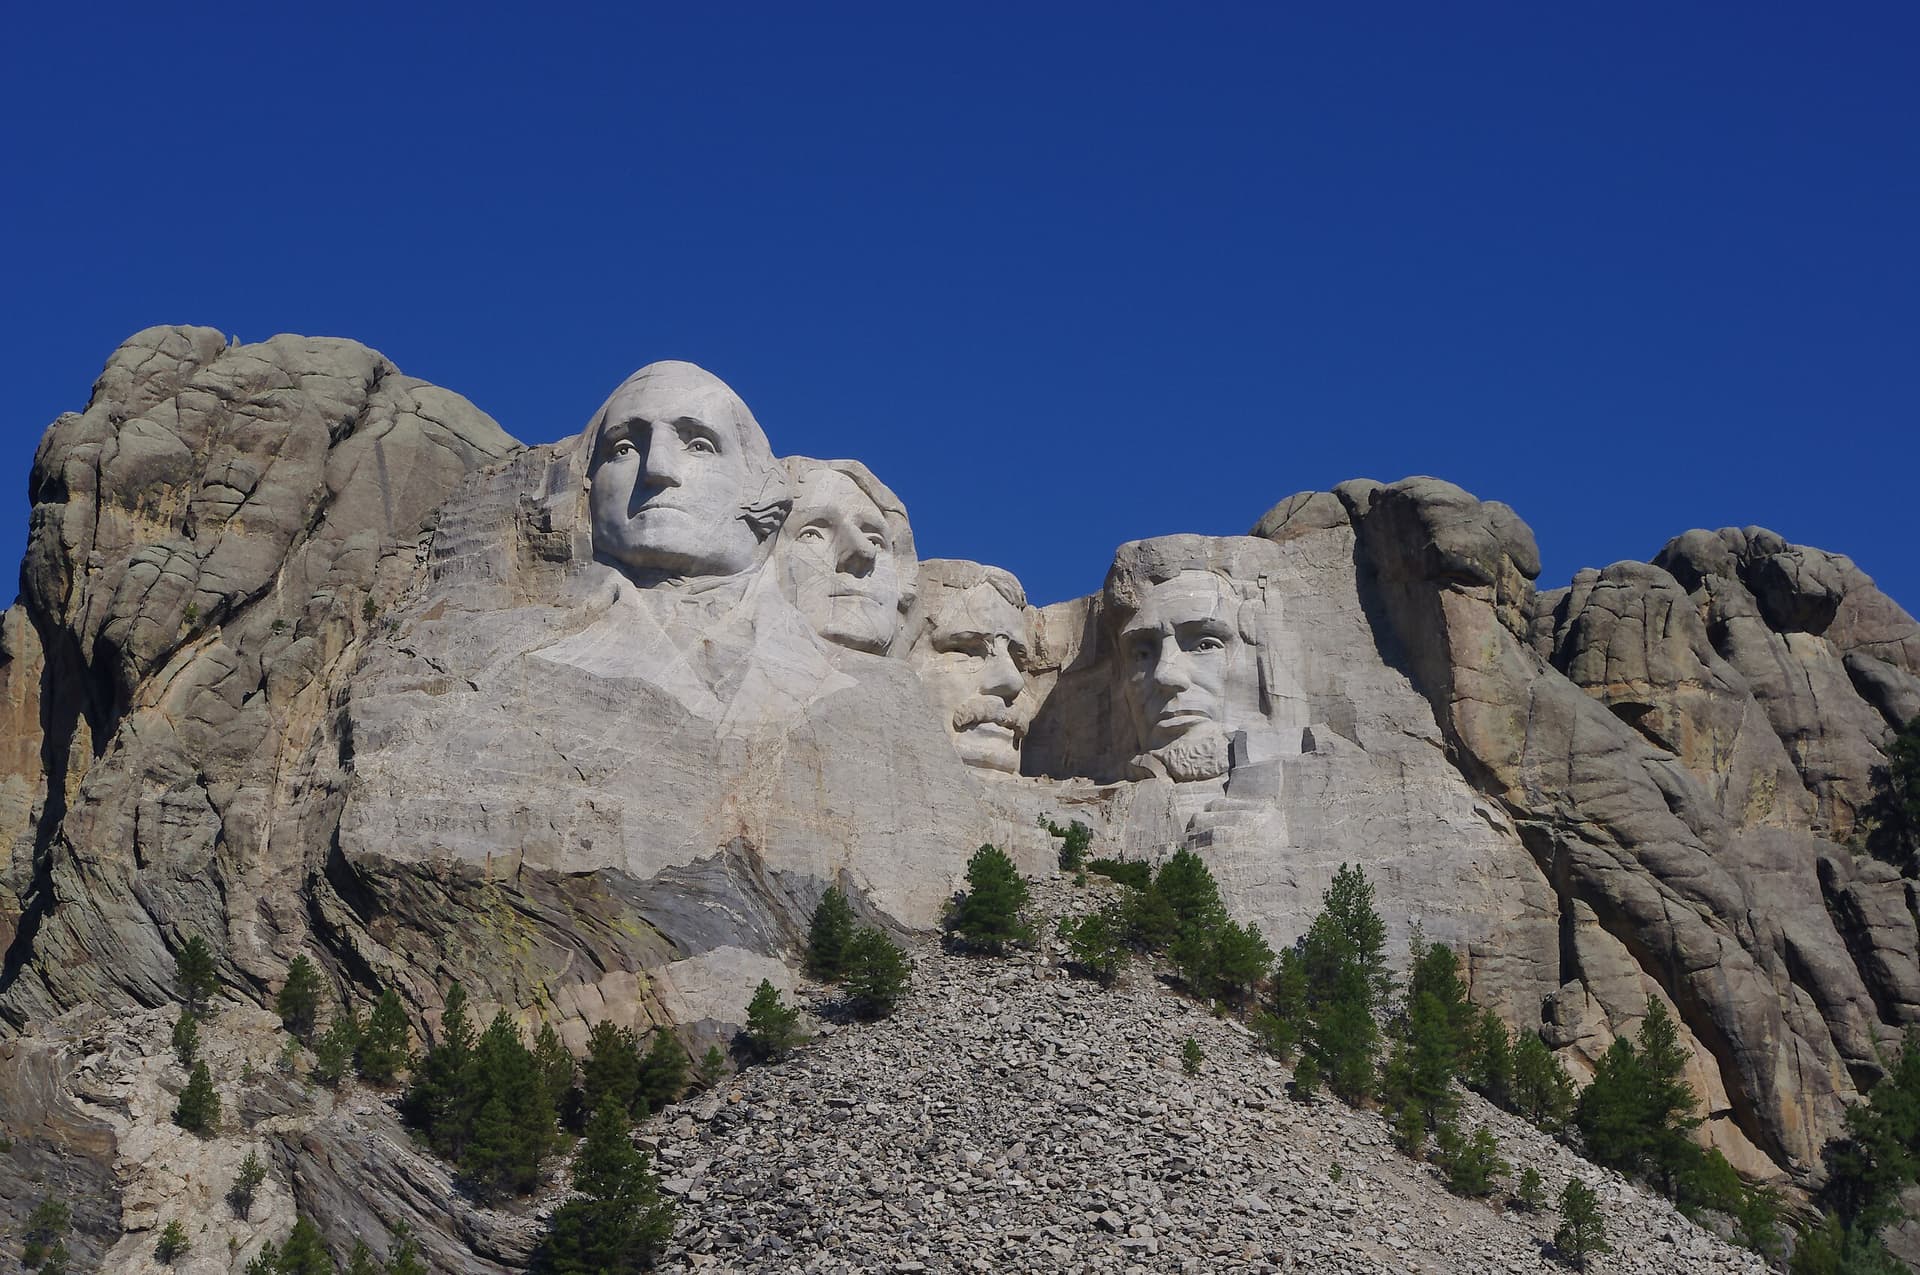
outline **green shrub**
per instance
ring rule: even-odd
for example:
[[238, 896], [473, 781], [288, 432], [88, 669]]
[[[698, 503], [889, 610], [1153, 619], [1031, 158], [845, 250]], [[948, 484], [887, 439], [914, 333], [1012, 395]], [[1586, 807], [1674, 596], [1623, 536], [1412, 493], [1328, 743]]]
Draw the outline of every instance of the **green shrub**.
[[1463, 1136], [1456, 1125], [1449, 1122], [1442, 1125], [1436, 1135], [1440, 1164], [1445, 1173], [1447, 1187], [1452, 1193], [1472, 1198], [1480, 1198], [1494, 1193], [1497, 1180], [1511, 1171], [1511, 1165], [1500, 1156], [1497, 1137], [1484, 1126], [1477, 1127], [1471, 1136]]
[[1087, 853], [1091, 846], [1092, 834], [1090, 827], [1081, 821], [1074, 820], [1064, 827], [1041, 815], [1038, 823], [1053, 837], [1061, 840], [1057, 861], [1062, 871], [1079, 872], [1085, 864]]
[[646, 1153], [635, 1148], [629, 1138], [626, 1116], [617, 1103], [607, 1103], [593, 1112], [572, 1171], [573, 1195], [553, 1210], [542, 1245], [535, 1256], [534, 1269], [552, 1275], [593, 1275], [650, 1269], [656, 1256], [672, 1234], [673, 1206], [661, 1197], [658, 1181]]
[[1584, 1271], [1591, 1256], [1611, 1251], [1605, 1236], [1605, 1225], [1596, 1194], [1579, 1179], [1568, 1179], [1559, 1199], [1560, 1224], [1553, 1238], [1554, 1247], [1560, 1257], [1575, 1269]]
[[859, 1018], [873, 1019], [890, 1015], [907, 990], [914, 963], [877, 928], [861, 927], [849, 943], [847, 974], [845, 980], [848, 1008]]
[[46, 1196], [29, 1215], [23, 1237], [22, 1265], [30, 1269], [44, 1269], [57, 1248], [64, 1251], [63, 1241], [71, 1225], [71, 1208], [65, 1201], [53, 1196]]
[[250, 1149], [225, 1197], [237, 1220], [248, 1221], [259, 1188], [267, 1178], [267, 1171], [257, 1154]]
[[221, 1103], [205, 1061], [199, 1061], [193, 1066], [188, 1082], [171, 1117], [177, 1126], [202, 1136], [208, 1136], [216, 1130], [220, 1122]]
[[1110, 858], [1096, 858], [1085, 864], [1088, 871], [1105, 877], [1135, 889], [1145, 890], [1153, 879], [1151, 865], [1143, 861], [1118, 860]]
[[1123, 904], [1110, 900], [1099, 909], [1076, 918], [1064, 918], [1059, 922], [1058, 932], [1068, 951], [1068, 962], [1096, 978], [1104, 986], [1111, 986], [1130, 958]]
[[405, 1010], [398, 996], [391, 987], [382, 991], [355, 1048], [355, 1066], [361, 1077], [377, 1085], [391, 1084], [409, 1059], [409, 1027]]
[[983, 844], [970, 859], [967, 870], [968, 890], [954, 911], [949, 925], [965, 945], [996, 956], [1010, 947], [1031, 943], [1034, 930], [1023, 914], [1030, 897], [1026, 884], [1006, 853], [989, 844]]
[[183, 1006], [172, 1029], [171, 1036], [171, 1045], [176, 1057], [182, 1066], [190, 1068], [196, 1060], [199, 1043], [197, 1021], [191, 1012]]
[[188, 1011], [197, 1017], [204, 1013], [209, 1000], [218, 990], [219, 984], [213, 955], [209, 946], [201, 935], [190, 936], [176, 956], [176, 984], [185, 1000]]
[[727, 1063], [724, 1053], [716, 1046], [710, 1046], [696, 1065], [694, 1076], [696, 1085], [703, 1091], [710, 1090], [717, 1086], [727, 1075]]
[[1528, 1166], [1522, 1169], [1516, 1184], [1514, 1200], [1517, 1206], [1527, 1212], [1537, 1212], [1545, 1205], [1545, 1190], [1544, 1181], [1536, 1168]]
[[854, 937], [855, 917], [846, 896], [837, 888], [830, 887], [823, 894], [812, 915], [804, 964], [809, 976], [828, 982], [838, 982], [846, 974], [849, 957], [849, 947]]
[[275, 1007], [285, 1028], [302, 1041], [310, 1040], [315, 1030], [321, 986], [318, 974], [313, 964], [303, 953], [295, 956], [289, 966], [286, 978], [275, 999]]
[[1204, 1054], [1202, 1048], [1192, 1036], [1187, 1036], [1183, 1042], [1181, 1052], [1183, 1072], [1191, 1078], [1200, 1075]]
[[767, 980], [761, 980], [747, 1008], [747, 1020], [743, 1038], [748, 1052], [763, 1060], [777, 1060], [787, 1057], [805, 1038], [799, 1026], [799, 1010], [782, 1003], [778, 990]]
[[188, 1252], [191, 1246], [187, 1231], [177, 1219], [168, 1222], [161, 1232], [154, 1250], [155, 1259], [163, 1263], [170, 1264], [177, 1258]]

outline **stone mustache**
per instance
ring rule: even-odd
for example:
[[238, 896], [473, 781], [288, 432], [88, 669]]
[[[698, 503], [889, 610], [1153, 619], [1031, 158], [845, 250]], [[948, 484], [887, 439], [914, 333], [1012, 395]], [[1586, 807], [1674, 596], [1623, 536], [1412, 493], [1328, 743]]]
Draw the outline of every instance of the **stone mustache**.
[[[780, 660], [765, 648], [775, 634], [795, 628], [788, 607], [818, 639], [844, 651], [910, 661], [964, 762], [983, 771], [1019, 774], [1026, 732], [1045, 693], [1035, 673], [1040, 620], [1016, 578], [999, 568], [957, 560], [918, 563], [907, 508], [859, 461], [776, 457], [750, 409], [724, 381], [689, 363], [665, 360], [640, 369], [618, 387], [592, 420], [586, 481], [595, 561], [615, 570], [632, 588], [708, 596], [701, 623], [668, 644], [677, 651], [693, 642], [730, 651], [721, 669]], [[1110, 746], [1128, 759], [1127, 776], [1187, 783], [1222, 779], [1230, 771], [1235, 738], [1249, 741], [1243, 757], [1291, 752], [1274, 725], [1286, 691], [1271, 635], [1280, 610], [1270, 591], [1270, 544], [1247, 537], [1170, 536], [1121, 546], [1102, 596], [1115, 722], [1123, 733]], [[592, 667], [575, 645], [548, 654]], [[825, 676], [823, 664], [800, 660], [791, 671]]]

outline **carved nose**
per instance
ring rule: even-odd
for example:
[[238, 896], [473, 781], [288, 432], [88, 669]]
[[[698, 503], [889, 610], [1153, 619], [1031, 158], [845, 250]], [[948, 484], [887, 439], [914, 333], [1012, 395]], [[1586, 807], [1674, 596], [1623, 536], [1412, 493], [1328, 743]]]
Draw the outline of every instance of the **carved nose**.
[[1153, 668], [1153, 681], [1156, 686], [1177, 690], [1192, 686], [1192, 680], [1185, 656], [1173, 642], [1169, 641], [1163, 646], [1162, 651]]
[[863, 578], [871, 574], [877, 560], [877, 549], [863, 537], [854, 537], [843, 550], [838, 568], [841, 574]]
[[1024, 682], [1007, 646], [996, 641], [987, 661], [980, 686], [983, 693], [1000, 697], [1010, 704], [1024, 688]]
[[676, 449], [670, 446], [660, 446], [650, 439], [647, 440], [642, 472], [642, 482], [651, 489], [682, 486], [680, 463], [674, 454]]

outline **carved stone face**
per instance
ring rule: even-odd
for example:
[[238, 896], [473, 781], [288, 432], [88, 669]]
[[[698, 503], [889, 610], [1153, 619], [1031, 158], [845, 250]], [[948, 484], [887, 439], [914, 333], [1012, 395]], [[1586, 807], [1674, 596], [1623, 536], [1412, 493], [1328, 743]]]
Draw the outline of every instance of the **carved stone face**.
[[949, 596], [912, 652], [916, 670], [947, 719], [958, 753], [968, 765], [1017, 774], [1029, 715], [1017, 702], [1025, 686], [1024, 668], [1029, 650], [1028, 619], [1023, 609], [1013, 604], [991, 584], [983, 582]]
[[847, 475], [823, 466], [806, 470], [797, 481], [794, 504], [780, 533], [779, 562], [786, 593], [814, 629], [830, 642], [869, 653], [885, 653], [899, 632], [902, 579], [887, 520], [879, 506]]
[[689, 363], [660, 363], [638, 372], [605, 404], [587, 478], [595, 557], [643, 572], [679, 576], [727, 576], [746, 570], [758, 560], [763, 537], [742, 515], [746, 506], [761, 495], [750, 449], [765, 450], [765, 442], [746, 407], [723, 382]]
[[1256, 675], [1237, 621], [1239, 602], [1228, 584], [1212, 572], [1191, 570], [1144, 589], [1138, 607], [1118, 635], [1123, 694], [1144, 750], [1165, 749], [1201, 728], [1224, 729], [1232, 713], [1235, 687]]

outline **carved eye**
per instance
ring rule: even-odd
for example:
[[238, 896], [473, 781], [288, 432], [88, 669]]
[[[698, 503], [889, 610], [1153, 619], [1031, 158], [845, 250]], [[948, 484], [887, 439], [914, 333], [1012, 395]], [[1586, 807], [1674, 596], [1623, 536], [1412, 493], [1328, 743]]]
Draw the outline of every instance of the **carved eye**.
[[614, 458], [622, 458], [637, 454], [637, 449], [631, 440], [621, 439], [613, 444], [609, 455]]
[[1192, 648], [1195, 652], [1217, 652], [1226, 650], [1226, 642], [1217, 636], [1205, 635], [1196, 640]]
[[701, 436], [694, 436], [686, 442], [686, 451], [709, 455], [717, 454], [718, 449], [712, 440]]
[[825, 530], [817, 525], [809, 525], [801, 529], [796, 535], [796, 541], [808, 541], [817, 542], [825, 539]]

